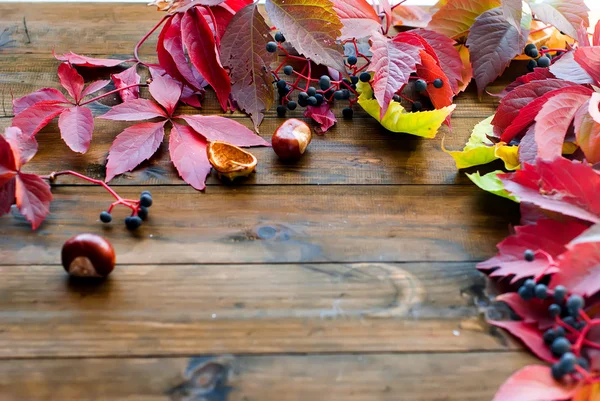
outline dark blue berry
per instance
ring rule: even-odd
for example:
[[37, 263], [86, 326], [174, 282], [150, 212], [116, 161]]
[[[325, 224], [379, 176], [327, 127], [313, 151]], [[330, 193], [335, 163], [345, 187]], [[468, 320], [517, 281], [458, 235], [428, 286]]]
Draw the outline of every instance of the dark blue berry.
[[422, 110], [422, 103], [418, 101], [414, 101], [412, 105], [412, 111], [414, 112], [418, 112]]
[[567, 294], [567, 288], [561, 285], [559, 285], [554, 288], [554, 294], [553, 296], [556, 302], [562, 302], [565, 298]]
[[302, 100], [306, 100], [310, 97], [309, 96], [307, 92], [300, 92], [298, 95], [298, 99], [300, 100], [304, 99]]
[[152, 196], [151, 192], [147, 190], [146, 190], [142, 191], [142, 192], [140, 196], [147, 194], [147, 195]]
[[283, 87], [285, 88], [279, 89], [278, 88], [278, 92], [281, 97], [285, 97], [291, 90], [292, 89], [288, 86]]
[[565, 337], [566, 333], [565, 327], [559, 326], [554, 329], [554, 332], [556, 336], [556, 338], [563, 337]]
[[353, 75], [351, 77], [350, 75], [350, 80], [352, 85], [355, 85], [359, 82], [359, 78], [357, 76]]
[[438, 78], [433, 81], [433, 86], [438, 89], [443, 87], [444, 84], [442, 79]]
[[558, 363], [553, 364], [551, 368], [551, 372], [552, 376], [555, 380], [560, 381], [566, 374], [567, 373], [563, 371], [560, 365], [560, 363], [556, 362]]
[[561, 370], [564, 372], [569, 373], [573, 372], [575, 369], [575, 364], [577, 360], [576, 356], [571, 352], [567, 352], [562, 355], [562, 356], [559, 362]]
[[285, 42], [285, 38], [283, 34], [281, 32], [277, 32], [275, 35], [275, 39], [276, 41], [281, 43]]
[[302, 107], [306, 107], [308, 104], [308, 98], [304, 99], [305, 98], [299, 98], [298, 101], [298, 105]]
[[312, 87], [309, 87], [307, 91], [307, 94], [310, 96], [314, 96], [318, 93], [317, 92], [316, 88]]
[[343, 78], [342, 81], [346, 86], [349, 86], [353, 83], [347, 78]]
[[537, 284], [534, 290], [535, 297], [539, 299], [546, 299], [548, 294], [547, 293], [547, 286], [544, 284]]
[[319, 82], [320, 89], [326, 91], [331, 85], [331, 81], [329, 76], [324, 75], [320, 77]]
[[295, 110], [297, 108], [298, 104], [294, 101], [289, 101], [287, 105], [288, 109], [291, 110]]
[[368, 72], [364, 72], [360, 74], [359, 78], [361, 82], [365, 82], [365, 83], [370, 81], [371, 80], [371, 76]]
[[530, 59], [527, 65], [528, 70], [531, 72], [533, 72], [536, 67], [538, 67], [538, 64], [536, 60], [534, 59]]
[[584, 300], [580, 295], [574, 294], [567, 299], [566, 305], [568, 309], [570, 314], [578, 315], [579, 310], [583, 308], [584, 306]]
[[358, 60], [356, 56], [349, 56], [347, 60], [348, 64], [351, 65], [355, 65], [357, 64]]
[[152, 206], [153, 201], [152, 196], [147, 194], [143, 194], [140, 198], [140, 205], [143, 206], [148, 207]]
[[277, 84], [277, 88], [281, 90], [281, 89], [285, 89], [287, 86], [287, 82], [283, 80], [278, 80], [276, 86]]
[[292, 75], [294, 70], [292, 66], [291, 65], [287, 65], [283, 68], [283, 72], [287, 75]]
[[266, 50], [270, 53], [272, 53], [276, 52], [278, 48], [277, 43], [273, 42], [268, 42], [266, 46]]
[[543, 334], [543, 338], [544, 342], [548, 345], [551, 345], [557, 337], [553, 329], [547, 329]]
[[353, 109], [347, 107], [342, 110], [343, 118], [347, 120], [352, 119], [353, 117]]
[[149, 210], [147, 207], [141, 206], [140, 207], [138, 210], [138, 215], [142, 220], [146, 220], [149, 214]]
[[[536, 58], [538, 54], [538, 50], [536, 45], [531, 43], [529, 45], [528, 43], [524, 49], [524, 52], [527, 56]], [[535, 50], [535, 56], [534, 53], [533, 53]]]
[[542, 68], [546, 68], [550, 66], [551, 62], [550, 58], [546, 56], [541, 56], [537, 61], [537, 65]]
[[342, 90], [336, 90], [334, 94], [334, 99], [337, 100], [343, 100], [344, 98], [344, 92], [343, 94]]
[[567, 316], [562, 319], [564, 321], [562, 322], [566, 324], [569, 326], [574, 327], [576, 323], [576, 321], [574, 317], [572, 316]]
[[142, 224], [142, 219], [138, 216], [128, 216], [125, 220], [125, 222], [127, 229], [131, 230], [135, 230], [139, 228]]
[[105, 211], [102, 211], [100, 214], [100, 220], [104, 223], [110, 223], [112, 220], [112, 216], [109, 212]]
[[560, 315], [561, 313], [561, 307], [557, 304], [551, 304], [549, 307], [549, 313], [551, 317], [555, 317]]
[[310, 96], [307, 100], [308, 104], [312, 106], [316, 106], [318, 102], [317, 98], [314, 96]]
[[401, 98], [400, 96], [396, 94], [397, 95], [394, 95], [392, 99], [394, 100], [392, 101], [399, 102], [397, 103], [401, 102]]
[[533, 290], [528, 288], [524, 285], [520, 287], [518, 291], [518, 295], [524, 300], [528, 300], [532, 299], [534, 295]]
[[533, 250], [529, 249], [528, 249], [524, 251], [524, 259], [529, 262], [531, 262], [535, 260], [535, 253]]
[[324, 100], [324, 96], [322, 94], [318, 93], [314, 96], [317, 100], [317, 105], [321, 105], [322, 104]]
[[545, 46], [541, 46], [540, 49], [541, 50], [549, 50], [549, 47], [544, 45]]
[[584, 321], [578, 321], [580, 322], [576, 322], [573, 327], [577, 330], [579, 331], [583, 329], [586, 325], [587, 323]]
[[530, 290], [534, 290], [537, 283], [532, 279], [528, 279], [524, 282], [523, 286]]
[[419, 92], [425, 91], [427, 88], [427, 84], [425, 80], [421, 79], [417, 79], [415, 82], [415, 90]]
[[278, 105], [276, 110], [277, 112], [278, 117], [285, 117], [286, 112], [287, 110], [286, 106], [282, 105]]
[[569, 340], [564, 337], [559, 337], [554, 340], [551, 346], [551, 350], [554, 355], [558, 357], [562, 356], [565, 353], [571, 351], [571, 344]]

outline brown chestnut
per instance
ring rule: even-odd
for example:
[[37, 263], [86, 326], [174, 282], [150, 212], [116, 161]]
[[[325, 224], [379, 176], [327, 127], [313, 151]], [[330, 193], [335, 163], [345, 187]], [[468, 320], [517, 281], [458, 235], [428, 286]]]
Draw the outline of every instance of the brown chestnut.
[[116, 259], [114, 250], [111, 244], [103, 237], [93, 234], [79, 234], [66, 241], [62, 249], [62, 263], [64, 268], [70, 275], [80, 277], [95, 277], [100, 278], [108, 276], [113, 270], [115, 266]]
[[312, 132], [309, 126], [301, 120], [295, 119], [288, 119], [276, 130], [272, 138], [272, 147], [276, 154], [283, 160], [298, 160], [304, 153], [312, 138]]

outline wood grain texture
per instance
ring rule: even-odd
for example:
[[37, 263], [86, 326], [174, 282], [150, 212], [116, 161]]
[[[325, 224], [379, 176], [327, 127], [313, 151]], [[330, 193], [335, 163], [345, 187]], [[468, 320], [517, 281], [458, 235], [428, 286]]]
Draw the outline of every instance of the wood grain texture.
[[474, 401], [490, 400], [502, 382], [515, 370], [534, 362], [534, 358], [524, 353], [510, 352], [505, 353], [439, 354], [400, 355], [396, 354], [368, 355], [249, 356], [175, 358], [50, 360], [0, 361], [0, 390], [2, 401], [34, 400], [39, 401], [63, 400], [68, 401], [190, 401], [195, 400], [264, 401], [413, 401], [417, 400]]
[[[189, 187], [160, 187], [155, 190], [150, 220], [134, 233], [128, 233], [123, 224], [125, 209], [115, 210], [113, 223], [104, 225], [98, 221], [98, 214], [112, 202], [107, 192], [98, 187], [59, 187], [54, 189], [55, 200], [51, 206], [51, 213], [41, 227], [32, 233], [28, 222], [14, 214], [0, 217], [0, 264], [30, 264], [57, 263], [61, 246], [71, 236], [81, 232], [94, 232], [105, 236], [113, 242], [121, 263], [219, 263], [334, 262], [477, 261], [482, 260], [495, 252], [495, 244], [507, 235], [509, 222], [517, 223], [518, 204], [486, 193], [473, 186], [419, 186], [281, 186], [211, 187], [203, 195]], [[121, 196], [138, 199], [141, 188], [123, 187], [119, 189]]]

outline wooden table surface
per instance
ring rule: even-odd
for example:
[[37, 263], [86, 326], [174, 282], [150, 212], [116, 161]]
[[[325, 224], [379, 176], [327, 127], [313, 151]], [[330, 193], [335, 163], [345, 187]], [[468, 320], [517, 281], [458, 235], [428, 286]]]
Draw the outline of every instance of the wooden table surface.
[[[119, 192], [134, 198], [147, 188], [155, 194], [150, 220], [133, 235], [119, 222], [103, 227], [97, 216], [111, 201], [101, 188], [65, 178], [52, 188], [55, 198], [48, 219], [35, 233], [17, 213], [0, 218], [0, 400], [209, 400], [213, 401], [490, 400], [498, 387], [513, 371], [535, 360], [520, 345], [485, 322], [485, 310], [490, 304], [484, 279], [475, 271], [475, 264], [494, 254], [495, 244], [507, 235], [509, 225], [519, 222], [517, 205], [480, 191], [455, 169], [452, 159], [440, 149], [444, 134], [447, 148], [461, 148], [475, 123], [492, 114], [497, 103], [489, 95], [480, 103], [471, 89], [458, 97], [451, 130], [445, 129], [433, 141], [387, 132], [359, 109], [351, 122], [341, 120], [332, 131], [313, 140], [308, 153], [297, 165], [281, 164], [270, 149], [253, 149], [260, 162], [255, 176], [237, 186], [223, 185], [213, 175], [204, 194], [196, 191], [179, 179], [169, 160], [166, 140], [159, 155], [139, 169], [114, 180]], [[103, 57], [129, 57], [137, 40], [161, 17], [159, 13], [141, 4], [0, 4], [0, 28], [9, 27], [15, 43], [0, 51], [0, 130], [11, 125], [11, 100], [43, 87], [58, 87], [53, 49]], [[85, 156], [70, 152], [60, 138], [56, 121], [38, 134], [41, 149], [28, 170], [41, 174], [68, 168], [102, 179], [108, 147], [127, 123], [97, 120], [91, 149]], [[100, 285], [70, 281], [60, 266], [60, 249], [65, 239], [86, 231], [106, 236], [116, 248], [119, 265], [113, 275]], [[281, 121], [271, 110], [260, 129], [266, 139]], [[209, 92], [202, 113], [221, 114], [213, 93]], [[154, 39], [141, 49], [143, 57], [152, 60]], [[250, 127], [251, 120], [238, 112], [229, 116]], [[90, 80], [99, 72], [81, 70]], [[94, 105], [94, 114], [103, 113], [103, 105]], [[125, 215], [123, 210], [114, 217], [120, 221]], [[301, 117], [300, 109], [290, 115]]]

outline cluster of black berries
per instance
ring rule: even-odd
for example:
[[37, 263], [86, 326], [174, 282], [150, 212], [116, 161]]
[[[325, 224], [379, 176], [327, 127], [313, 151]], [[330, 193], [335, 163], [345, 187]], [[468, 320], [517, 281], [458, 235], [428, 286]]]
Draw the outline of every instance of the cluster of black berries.
[[[554, 302], [549, 306], [548, 311], [549, 315], [553, 318], [559, 318], [565, 325], [570, 326], [573, 330], [580, 331], [586, 324], [585, 320], [580, 319], [580, 314], [585, 305], [584, 300], [581, 296], [574, 294], [567, 297], [568, 289], [561, 285], [556, 286], [553, 290], [549, 290], [545, 284], [537, 283], [532, 279], [527, 279], [518, 290], [518, 294], [525, 300], [529, 300], [535, 298], [543, 300], [548, 299], [551, 295]], [[565, 375], [576, 372], [575, 366], [578, 365], [584, 369], [589, 371], [589, 366], [587, 360], [581, 357], [578, 358], [572, 351], [572, 344], [566, 336], [567, 334], [565, 329], [562, 325], [558, 325], [545, 331], [543, 337], [545, 344], [549, 346], [552, 353], [555, 357], [560, 358], [559, 361], [552, 365], [551, 371], [553, 376], [556, 380], [561, 380]], [[535, 258], [534, 252], [530, 250], [526, 250], [523, 258], [527, 261], [532, 262]]]
[[[143, 191], [140, 197], [139, 204], [136, 215], [129, 216], [125, 218], [125, 224], [128, 230], [136, 230], [142, 225], [142, 221], [147, 219], [149, 213], [149, 209], [152, 205], [153, 201], [150, 191]], [[100, 214], [100, 220], [104, 223], [110, 223], [112, 220], [112, 216], [110, 212], [106, 211], [102, 211]]]
[[524, 50], [524, 54], [532, 58], [528, 63], [528, 67], [529, 71], [533, 71], [537, 67], [546, 68], [550, 66], [552, 58], [552, 56], [544, 51], [550, 49], [546, 46], [539, 47], [542, 52], [542, 56], [539, 56], [540, 52], [535, 44], [528, 44]]

